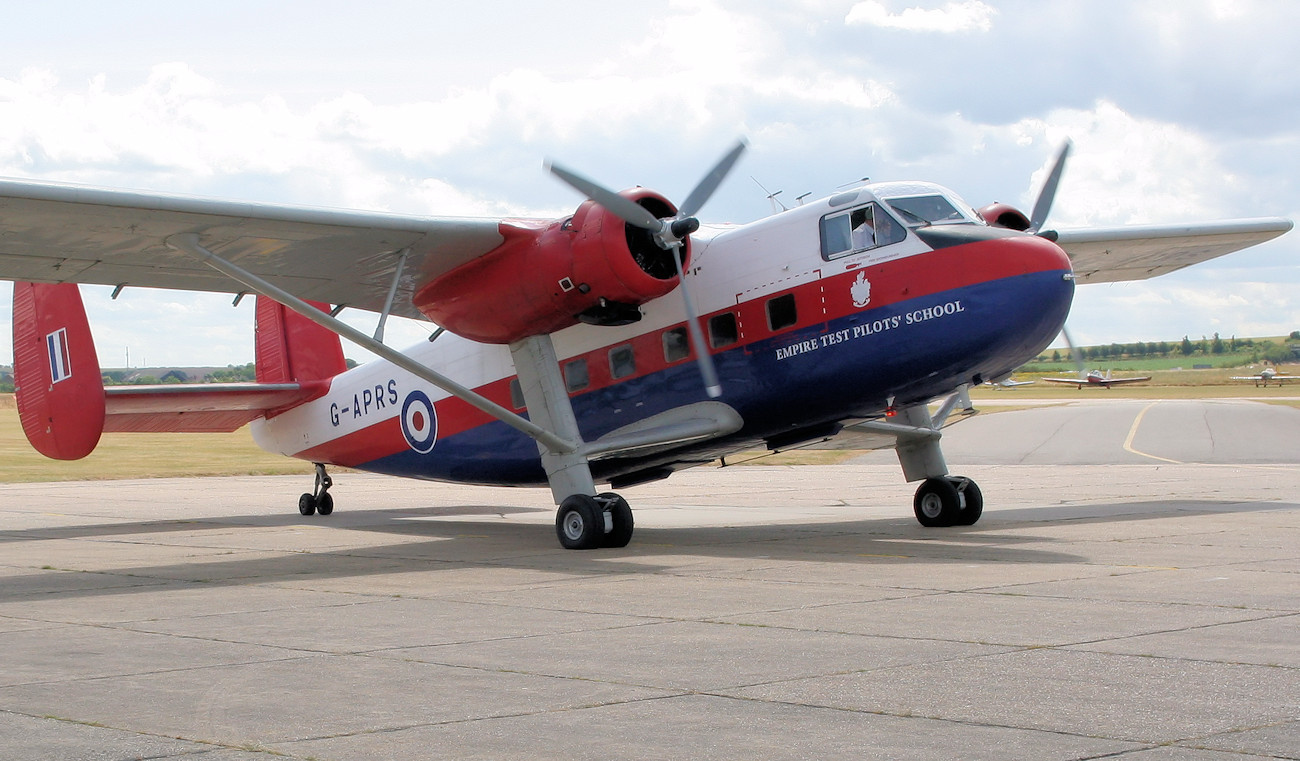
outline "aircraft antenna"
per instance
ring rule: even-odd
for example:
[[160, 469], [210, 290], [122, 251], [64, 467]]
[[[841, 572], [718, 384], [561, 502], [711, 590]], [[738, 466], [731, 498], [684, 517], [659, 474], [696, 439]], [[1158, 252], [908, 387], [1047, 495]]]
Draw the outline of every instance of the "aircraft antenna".
[[780, 190], [771, 192], [755, 177], [751, 175], [751, 179], [761, 188], [772, 205], [773, 213], [777, 213], [780, 211], [787, 211], [788, 209], [776, 197], [784, 191]]

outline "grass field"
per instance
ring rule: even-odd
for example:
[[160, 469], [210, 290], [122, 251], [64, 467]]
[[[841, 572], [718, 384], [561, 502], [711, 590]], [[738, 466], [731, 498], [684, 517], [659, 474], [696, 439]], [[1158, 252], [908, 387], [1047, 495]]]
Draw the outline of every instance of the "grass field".
[[254, 444], [247, 427], [230, 434], [138, 434], [130, 433], [104, 434], [96, 450], [84, 459], [67, 462], [51, 460], [33, 450], [23, 433], [11, 394], [0, 395], [0, 482], [29, 482], [222, 475], [304, 474], [306, 487], [311, 487], [312, 466], [308, 463], [264, 452]]

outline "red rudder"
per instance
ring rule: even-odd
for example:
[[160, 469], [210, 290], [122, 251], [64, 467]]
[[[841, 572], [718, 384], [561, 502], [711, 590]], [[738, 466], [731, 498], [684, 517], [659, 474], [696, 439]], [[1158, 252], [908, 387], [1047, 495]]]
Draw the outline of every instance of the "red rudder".
[[[339, 336], [268, 298], [259, 295], [256, 306], [256, 378], [258, 382], [269, 383], [305, 382], [328, 379], [345, 371], [346, 365]], [[309, 302], [322, 311], [328, 312], [328, 305]]]
[[50, 458], [64, 460], [80, 459], [94, 450], [103, 430], [105, 418], [105, 395], [100, 368], [80, 293], [77, 284], [42, 284], [15, 281], [13, 292], [13, 333], [15, 393], [21, 423], [28, 440], [37, 451]]

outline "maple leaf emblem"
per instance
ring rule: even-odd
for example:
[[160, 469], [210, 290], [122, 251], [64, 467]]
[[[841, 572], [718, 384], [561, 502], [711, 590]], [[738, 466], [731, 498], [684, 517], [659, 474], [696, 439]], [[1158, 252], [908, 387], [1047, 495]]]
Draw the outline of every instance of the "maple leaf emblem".
[[865, 272], [860, 271], [850, 288], [850, 292], [855, 307], [864, 307], [869, 304], [870, 300], [871, 286], [870, 282], [865, 279]]

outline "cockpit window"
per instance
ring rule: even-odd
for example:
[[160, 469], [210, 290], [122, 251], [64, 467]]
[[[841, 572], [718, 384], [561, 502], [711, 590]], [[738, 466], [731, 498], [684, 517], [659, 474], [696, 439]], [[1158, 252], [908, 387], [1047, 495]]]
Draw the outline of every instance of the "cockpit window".
[[828, 260], [867, 250], [900, 242], [906, 238], [906, 230], [877, 204], [871, 203], [864, 206], [827, 215], [821, 219], [821, 238], [823, 258]]
[[972, 221], [963, 215], [948, 199], [941, 195], [927, 195], [885, 199], [887, 204], [898, 212], [905, 219], [907, 224], [913, 227], [937, 224], [971, 223]]

